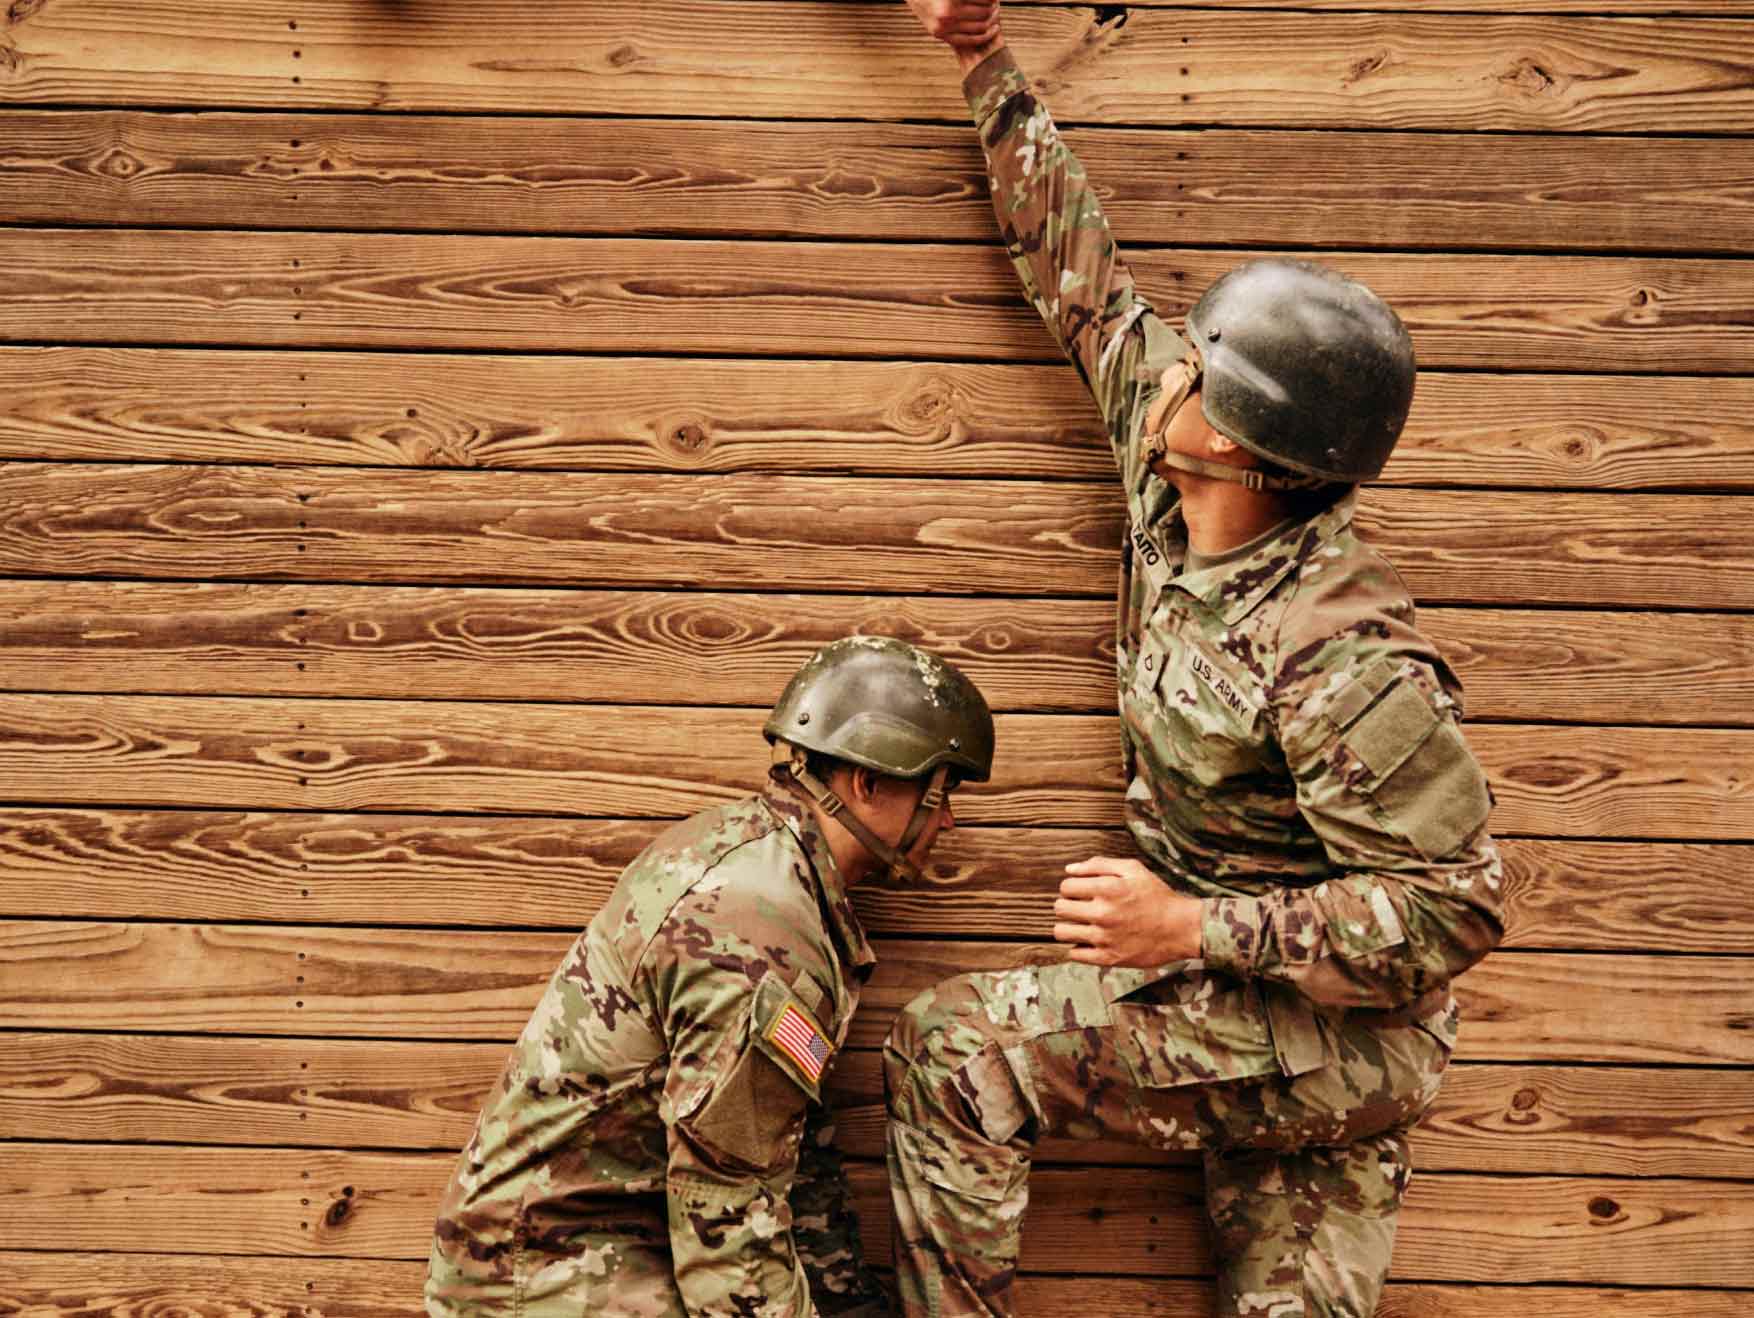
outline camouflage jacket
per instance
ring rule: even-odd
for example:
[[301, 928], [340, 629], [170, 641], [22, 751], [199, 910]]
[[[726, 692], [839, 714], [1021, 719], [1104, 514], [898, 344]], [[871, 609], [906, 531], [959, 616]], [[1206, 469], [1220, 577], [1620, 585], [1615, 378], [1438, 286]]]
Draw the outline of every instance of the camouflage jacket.
[[[486, 1104], [441, 1204], [428, 1287], [429, 1309], [445, 1313], [498, 1312], [497, 1297], [529, 1295], [533, 1279], [569, 1265], [612, 1278], [616, 1232], [668, 1244], [676, 1286], [688, 1312], [811, 1315], [811, 1290], [846, 1291], [866, 1280], [838, 1158], [826, 1162], [804, 1135], [807, 1110], [819, 1111], [822, 1080], [846, 1032], [875, 960], [814, 817], [792, 797], [772, 787], [766, 794], [703, 812], [667, 830], [634, 861], [551, 979]], [[798, 1178], [802, 1143], [805, 1172], [834, 1184], [805, 1186]]]
[[1118, 461], [1130, 519], [1119, 612], [1119, 703], [1130, 782], [1126, 803], [1129, 828], [1151, 864], [1176, 887], [1204, 899], [1203, 954], [1206, 965], [1262, 981], [1282, 1064], [1296, 1071], [1318, 1062], [1308, 1007], [1401, 1007], [1444, 983], [1491, 950], [1500, 936], [1500, 861], [1484, 826], [1490, 803], [1484, 778], [1457, 729], [1461, 689], [1449, 667], [1415, 627], [1412, 602], [1396, 571], [1353, 533], [1354, 495], [1282, 529], [1240, 557], [1190, 571], [1177, 491], [1140, 462], [1138, 441], [1148, 411], [1166, 389], [1186, 391], [1188, 346], [1137, 293], [1085, 174], [1010, 56], [1003, 50], [972, 70], [964, 86], [981, 135], [1003, 239], [1027, 293], [1094, 396]]

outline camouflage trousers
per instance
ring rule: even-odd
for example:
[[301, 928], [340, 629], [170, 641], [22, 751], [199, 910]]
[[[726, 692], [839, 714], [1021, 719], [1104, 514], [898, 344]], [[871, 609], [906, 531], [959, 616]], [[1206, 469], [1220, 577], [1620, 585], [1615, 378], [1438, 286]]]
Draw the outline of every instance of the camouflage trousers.
[[897, 1262], [903, 1307], [909, 1315], [1009, 1315], [1033, 1146], [1043, 1136], [1122, 1140], [1202, 1153], [1223, 1318], [1371, 1318], [1388, 1267], [1397, 1214], [1410, 1177], [1407, 1133], [1435, 1097], [1455, 1033], [1454, 1005], [1447, 994], [1415, 1022], [1357, 1013], [1333, 1015], [1328, 1064], [1292, 1077], [1280, 1071], [1260, 1001], [1251, 987], [1190, 967], [1168, 978], [1069, 964], [956, 977], [917, 997], [899, 1017], [885, 1045], [889, 1171], [897, 1221]]

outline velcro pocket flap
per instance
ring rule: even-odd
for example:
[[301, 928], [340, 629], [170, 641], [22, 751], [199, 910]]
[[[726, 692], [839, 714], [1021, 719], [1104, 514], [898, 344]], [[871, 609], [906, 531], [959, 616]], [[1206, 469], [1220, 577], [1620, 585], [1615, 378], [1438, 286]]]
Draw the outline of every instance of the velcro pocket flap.
[[1445, 721], [1415, 748], [1373, 793], [1378, 805], [1427, 860], [1437, 860], [1452, 854], [1485, 826], [1492, 803], [1486, 779], [1455, 726]]
[[1413, 844], [1423, 857], [1434, 861], [1452, 853], [1486, 823], [1491, 803], [1486, 781], [1454, 722], [1439, 711], [1410, 678], [1396, 677], [1341, 736], [1341, 744], [1365, 774], [1355, 785], [1370, 795], [1390, 825]]
[[1391, 776], [1439, 726], [1440, 718], [1425, 697], [1409, 681], [1399, 680], [1390, 685], [1343, 736], [1344, 743], [1368, 771], [1373, 781], [1380, 782]]
[[776, 1063], [815, 1101], [821, 1102], [821, 1083], [835, 1052], [834, 1045], [814, 1013], [780, 976], [769, 973], [756, 988], [751, 1028], [755, 1045]]
[[1256, 1075], [1279, 1070], [1267, 1017], [1257, 994], [1234, 982], [1221, 987], [1218, 978], [1203, 978], [1206, 994], [1195, 1000], [1146, 1002], [1133, 999], [1110, 1004], [1114, 1046], [1142, 1088], [1167, 1088]]
[[1007, 1143], [1033, 1115], [1009, 1060], [999, 1044], [991, 1042], [959, 1069], [958, 1088], [964, 1102], [968, 1105], [986, 1137], [997, 1143]]
[[961, 1197], [995, 1203], [1016, 1199], [1020, 1210], [1023, 1183], [1029, 1170], [1029, 1159], [1005, 1145], [956, 1140], [943, 1126], [930, 1134], [893, 1120], [887, 1129], [901, 1164], [903, 1183], [915, 1173], [931, 1184]]

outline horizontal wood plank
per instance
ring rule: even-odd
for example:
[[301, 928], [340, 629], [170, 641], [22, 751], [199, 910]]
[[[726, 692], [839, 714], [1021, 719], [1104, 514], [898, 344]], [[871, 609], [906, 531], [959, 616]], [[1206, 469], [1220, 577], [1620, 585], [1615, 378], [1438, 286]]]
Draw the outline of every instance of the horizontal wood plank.
[[[29, 1029], [140, 1030], [450, 1040], [510, 1040], [519, 1032], [552, 972], [573, 941], [568, 934], [11, 921], [0, 924], [0, 1000], [11, 1023]], [[1491, 957], [1457, 981], [1466, 1021], [1457, 1055], [1467, 1060], [1754, 1065], [1748, 1004], [1754, 989], [1754, 958], [1503, 952]], [[1004, 969], [1063, 959], [1053, 944], [877, 940], [880, 962], [848, 1037], [852, 1047], [880, 1046], [896, 1013], [920, 991], [959, 971]]]
[[[196, 1318], [415, 1318], [424, 1312], [418, 1297], [425, 1278], [425, 1263], [384, 1260], [240, 1258], [106, 1253], [39, 1253], [0, 1251], [0, 1303], [10, 1303], [30, 1318], [77, 1314], [82, 1318], [129, 1318], [146, 1311], [173, 1311]], [[1555, 1318], [1742, 1318], [1746, 1296], [1733, 1291], [1645, 1289], [1618, 1291], [1587, 1287], [1466, 1287], [1391, 1282], [1378, 1309], [1379, 1318], [1520, 1318], [1531, 1310]], [[1022, 1275], [1016, 1287], [1020, 1315], [1100, 1313], [1110, 1318], [1207, 1318], [1216, 1299], [1208, 1282], [1182, 1279], [1079, 1278]]]
[[[439, 1150], [460, 1150], [507, 1056], [505, 1044], [94, 1034], [12, 1034], [0, 1056], [0, 1122], [11, 1139]], [[1422, 1170], [1747, 1178], [1754, 1139], [1747, 1112], [1748, 1071], [1663, 1069], [1459, 1064], [1451, 1068], [1436, 1104], [1414, 1135], [1415, 1165]], [[850, 1049], [837, 1059], [829, 1084], [839, 1146], [852, 1157], [882, 1160], [884, 1115], [880, 1053]], [[1036, 1148], [1037, 1162], [1118, 1165], [1191, 1164], [1190, 1156], [1121, 1143], [1047, 1139]]]
[[[818, 647], [852, 633], [896, 635], [932, 649], [964, 669], [996, 710], [1108, 710], [1114, 703], [1114, 606], [1103, 600], [936, 599], [927, 597], [329, 587], [68, 581], [0, 581], [0, 687], [180, 694], [316, 695], [521, 700], [539, 692], [545, 700], [726, 705], [776, 694]], [[1727, 620], [1701, 617], [1699, 631], [1716, 633]], [[1677, 673], [1648, 682], [1652, 692]]]
[[[596, 234], [991, 240], [996, 235], [981, 154], [971, 127], [655, 119], [575, 119], [16, 110], [0, 120], [0, 221], [18, 223], [424, 230]], [[1745, 253], [1754, 249], [1745, 190], [1754, 164], [1747, 142], [1691, 138], [1372, 133], [1078, 128], [1067, 139], [1104, 191], [1104, 206], [1122, 241], [1218, 244]]]
[[[342, 809], [680, 816], [712, 803], [741, 797], [763, 781], [772, 756], [760, 733], [766, 710], [599, 708], [588, 714], [562, 705], [444, 705], [422, 702], [303, 701], [0, 695], [0, 798], [169, 805], [236, 804]], [[1012, 757], [964, 808], [971, 821], [1019, 813], [1109, 824], [1118, 813], [1118, 739], [1112, 719], [1001, 714], [997, 723]]]
[[[0, 467], [0, 574], [458, 584], [747, 588], [814, 591], [834, 582], [905, 592], [1113, 595], [1125, 513], [1108, 485], [1016, 481], [842, 481], [826, 477], [731, 475], [710, 480], [672, 475], [12, 463]], [[1714, 496], [1366, 489], [1361, 496], [1357, 530], [1393, 561], [1420, 602], [1728, 609], [1754, 607], [1754, 531]]]
[[[31, 1192], [0, 1194], [0, 1228], [15, 1249], [84, 1250], [126, 1237], [134, 1250], [422, 1260], [429, 1247], [433, 1211], [453, 1161], [449, 1155], [18, 1144], [0, 1179]], [[1425, 1280], [1564, 1281], [1583, 1274], [1607, 1284], [1745, 1286], [1754, 1275], [1754, 1185], [1682, 1178], [1636, 1181], [1577, 1178], [1496, 1178], [1435, 1174], [1415, 1179], [1400, 1221], [1392, 1276]], [[1198, 1173], [1176, 1169], [1113, 1169], [1097, 1184], [1084, 1172], [1042, 1167], [1031, 1176], [1031, 1207], [1024, 1226], [1022, 1266], [1033, 1271], [1182, 1276], [1209, 1270]], [[869, 1256], [888, 1257], [887, 1181], [882, 1167], [858, 1163], [849, 1169]]]
[[[905, 362], [690, 360], [333, 352], [0, 347], [0, 457], [16, 459], [619, 471], [754, 472], [1113, 479], [1114, 463], [1090, 399], [1069, 367]], [[1407, 429], [1382, 484], [1748, 491], [1754, 482], [1754, 379], [1451, 374], [1427, 369], [1420, 377]]]
[[[280, 8], [238, 4], [200, 24], [165, 0], [87, 0], [27, 10], [8, 32], [13, 53], [0, 97], [11, 104], [131, 104], [716, 115], [729, 108], [750, 117], [964, 118], [955, 72], [906, 12], [889, 5], [755, 2], [701, 6], [681, 0], [568, 0], [512, 28], [485, 33], [466, 5], [433, 6], [416, 21], [397, 10], [366, 11], [335, 1], [306, 5], [293, 29]], [[1754, 34], [1741, 24], [1670, 18], [1659, 24], [1591, 17], [1258, 13], [1024, 7], [1006, 14], [1006, 32], [1067, 119], [1468, 129], [1649, 130], [1653, 117], [1671, 131], [1738, 132], [1754, 123], [1754, 93], [1724, 70], [1754, 58]]]
[[[0, 809], [0, 857], [8, 877], [0, 914], [14, 917], [461, 926], [579, 929], [592, 917], [620, 872], [661, 827], [653, 821], [345, 814]], [[1747, 882], [1747, 846], [1503, 839], [1508, 948], [1754, 954], [1754, 885]], [[868, 930], [886, 935], [1050, 937], [1058, 865], [1087, 855], [1133, 855], [1132, 841], [1120, 831], [971, 827], [944, 836], [930, 857], [927, 885], [871, 879], [853, 889], [853, 900]]]
[[[28, 804], [675, 817], [744, 794], [762, 781], [769, 755], [760, 734], [766, 708], [736, 710], [375, 701], [0, 694], [0, 804]], [[1505, 835], [1729, 841], [1754, 839], [1754, 813], [1745, 800], [1754, 776], [1754, 738], [1743, 730], [1543, 727], [1476, 725], [1468, 735], [1498, 797], [1492, 828]], [[1114, 828], [1121, 821], [1117, 722], [1105, 716], [1000, 714], [993, 780], [961, 788], [957, 808], [966, 822]]]
[[[998, 247], [698, 240], [28, 228], [0, 231], [0, 339], [16, 342], [293, 347], [459, 348], [528, 351], [1057, 360], [1058, 354]], [[1322, 259], [1377, 289], [1405, 319], [1423, 365], [1556, 371], [1742, 373], [1747, 357], [1747, 325], [1754, 321], [1754, 268], [1736, 259], [1333, 252]], [[1238, 262], [1230, 251], [1133, 248], [1128, 257], [1140, 283], [1165, 316], [1180, 317], [1201, 291]]]
[[[748, 702], [776, 692], [818, 646], [853, 632], [896, 635], [939, 652], [968, 673], [997, 711], [1088, 712], [1114, 707], [1113, 611], [1108, 601], [549, 590], [513, 590], [71, 580], [0, 580], [0, 689], [132, 693], [521, 700], [536, 692], [553, 701], [726, 705]], [[1754, 618], [1747, 615], [1427, 608], [1419, 623], [1462, 678], [1472, 719], [1728, 726], [1754, 726]]]

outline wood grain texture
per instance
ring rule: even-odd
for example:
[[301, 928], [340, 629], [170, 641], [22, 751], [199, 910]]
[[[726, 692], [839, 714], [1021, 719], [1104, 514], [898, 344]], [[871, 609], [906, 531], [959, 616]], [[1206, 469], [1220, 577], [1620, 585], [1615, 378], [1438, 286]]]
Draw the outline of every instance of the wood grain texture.
[[1027, 583], [1037, 593], [1112, 593], [1123, 514], [1106, 489], [1057, 483], [915, 481], [879, 484], [820, 478], [743, 475], [704, 480], [683, 476], [593, 476], [554, 473], [348, 472], [325, 468], [195, 468], [13, 464], [0, 471], [0, 499], [9, 505], [0, 527], [0, 571], [28, 574], [106, 575], [127, 559], [123, 573], [206, 579], [242, 576], [626, 586], [642, 584], [816, 589], [881, 581], [893, 588], [967, 593]]
[[[0, 347], [0, 456], [13, 459], [678, 472], [1031, 477], [1112, 480], [1114, 461], [1088, 396], [1069, 367], [954, 363], [556, 358], [397, 353]], [[1408, 425], [1382, 484], [1743, 492], [1754, 485], [1754, 379], [1458, 374], [1427, 370], [1420, 377]]]
[[[973, 678], [997, 711], [1092, 712], [1113, 707], [1112, 605], [1096, 599], [1011, 599], [277, 585], [230, 583], [68, 581], [0, 580], [0, 688], [36, 691], [522, 700], [535, 691], [554, 701], [690, 704], [748, 704], [775, 694], [818, 646], [853, 632], [896, 635], [946, 656]], [[1754, 618], [1740, 614], [1426, 608], [1419, 625], [1463, 679], [1470, 719], [1589, 723], [1739, 726], [1754, 725]]]
[[[469, 705], [391, 702], [0, 696], [0, 798], [194, 806], [203, 804], [340, 809], [681, 816], [714, 802], [741, 797], [762, 784], [771, 755], [760, 733], [766, 710], [598, 708], [590, 713], [555, 705]], [[1118, 814], [1118, 738], [1112, 719], [1002, 714], [997, 721], [1012, 758], [970, 794], [964, 811], [971, 822], [1007, 817], [1112, 824]]]
[[[979, 146], [969, 126], [644, 119], [575, 119], [16, 110], [0, 121], [0, 220], [25, 223], [418, 230], [465, 232], [992, 240], [996, 233]], [[1122, 241], [1450, 249], [1613, 250], [1744, 253], [1754, 248], [1747, 193], [1754, 157], [1742, 139], [1374, 133], [1078, 128], [1067, 139], [1104, 191], [1104, 208]]]
[[[17, 1194], [0, 1195], [0, 1228], [15, 1249], [88, 1250], [125, 1235], [139, 1251], [401, 1259], [426, 1257], [434, 1207], [451, 1167], [451, 1155], [17, 1144], [0, 1179], [33, 1188], [28, 1212]], [[1392, 1276], [1423, 1280], [1564, 1281], [1585, 1274], [1607, 1284], [1745, 1286], [1754, 1274], [1754, 1185], [1678, 1178], [1641, 1181], [1528, 1177], [1494, 1178], [1438, 1173], [1415, 1179], [1400, 1221]], [[1111, 1169], [1097, 1186], [1082, 1172], [1043, 1167], [1033, 1174], [1021, 1263], [1026, 1270], [1184, 1277], [1209, 1270], [1197, 1172], [1174, 1169]], [[857, 1163], [850, 1171], [869, 1256], [882, 1261], [888, 1253], [887, 1183], [882, 1167]]]
[[522, 700], [540, 692], [546, 700], [725, 705], [771, 699], [819, 646], [854, 632], [895, 635], [928, 647], [966, 671], [996, 710], [1105, 710], [1113, 707], [1113, 607], [1106, 601], [599, 591], [521, 591], [68, 581], [0, 581], [0, 686], [41, 689], [356, 696]]
[[[807, 590], [878, 583], [899, 592], [1113, 595], [1125, 511], [1108, 486], [1026, 481], [836, 480], [828, 477], [627, 475], [12, 463], [0, 467], [0, 574], [417, 583]], [[1360, 498], [1358, 532], [1394, 562], [1419, 602], [1730, 609], [1754, 607], [1754, 530], [1712, 496], [1367, 489]]]
[[[483, 31], [476, 6], [453, 0], [423, 6], [418, 24], [395, 10], [370, 11], [338, 0], [306, 5], [292, 30], [281, 6], [239, 2], [203, 24], [164, 0], [86, 0], [30, 9], [10, 26], [4, 100], [13, 104], [130, 104], [715, 115], [731, 107], [752, 118], [964, 118], [955, 72], [907, 13], [893, 6], [755, 2], [702, 6], [674, 0], [557, 3], [514, 27]], [[1068, 120], [1531, 130], [1649, 130], [1653, 116], [1671, 131], [1738, 132], [1754, 121], [1754, 96], [1735, 70], [1754, 58], [1754, 36], [1743, 25], [1674, 18], [1658, 24], [1590, 17], [1179, 12], [1024, 7], [1007, 14], [1006, 33]]]
[[[483, 1041], [514, 1038], [573, 939], [569, 934], [241, 926], [12, 921], [0, 925], [0, 1000], [12, 1025], [41, 1030], [81, 1029]], [[1457, 981], [1466, 1023], [1457, 1055], [1467, 1060], [1754, 1065], [1749, 1029], [1754, 958], [1500, 952]], [[919, 992], [952, 974], [1058, 961], [1063, 956], [1053, 944], [877, 939], [879, 964], [851, 1028], [849, 1047], [878, 1047], [896, 1013]]]
[[[129, 1318], [170, 1310], [196, 1318], [418, 1318], [425, 1263], [383, 1260], [239, 1258], [97, 1253], [39, 1253], [0, 1251], [0, 1303], [13, 1304], [27, 1318], [78, 1314], [83, 1318]], [[1646, 1289], [1619, 1291], [1587, 1287], [1467, 1287], [1391, 1282], [1378, 1309], [1379, 1318], [1520, 1318], [1532, 1310], [1557, 1318], [1743, 1318], [1746, 1295], [1731, 1291]], [[1181, 1279], [1079, 1278], [1024, 1275], [1016, 1287], [1020, 1315], [1045, 1317], [1098, 1312], [1109, 1318], [1210, 1318], [1214, 1297], [1208, 1282]]]
[[[0, 803], [77, 805], [674, 817], [744, 794], [760, 784], [769, 759], [760, 732], [766, 708], [729, 710], [371, 701], [0, 694]], [[1468, 735], [1498, 797], [1491, 825], [1499, 834], [1706, 841], [1754, 840], [1754, 814], [1745, 799], [1754, 776], [1754, 738], [1742, 730], [1542, 727], [1478, 725]], [[1117, 723], [1105, 716], [1001, 714], [993, 780], [961, 788], [958, 809], [965, 822], [1113, 828], [1121, 822]]]
[[[691, 360], [157, 349], [0, 348], [0, 454], [15, 458], [677, 472], [818, 472], [861, 475], [1030, 476], [1111, 480], [1116, 468], [1088, 395], [1067, 367], [889, 362]], [[1694, 436], [1734, 470], [1737, 431], [1720, 427]]]
[[[11, 1035], [0, 1059], [0, 1123], [13, 1139], [456, 1151], [468, 1141], [476, 1115], [506, 1060], [506, 1044], [46, 1033]], [[1415, 1164], [1422, 1171], [1746, 1178], [1754, 1136], [1747, 1105], [1749, 1071], [1696, 1069], [1679, 1079], [1670, 1069], [1456, 1064], [1414, 1138]], [[879, 1161], [885, 1156], [881, 1053], [850, 1049], [837, 1059], [827, 1087], [836, 1113], [837, 1144], [850, 1156]], [[1195, 1165], [1190, 1156], [1123, 1143], [1046, 1139], [1036, 1147], [1036, 1163], [1095, 1165]]]
[[[588, 922], [623, 868], [662, 826], [649, 820], [0, 808], [0, 859], [8, 878], [0, 914], [14, 917], [521, 927], [575, 931]], [[1509, 838], [1502, 840], [1509, 947], [1567, 950], [1754, 954], [1754, 885], [1747, 882], [1748, 847]], [[894, 935], [1049, 937], [1058, 865], [1087, 855], [1133, 855], [1133, 844], [1123, 831], [964, 827], [943, 838], [932, 854], [924, 886], [872, 879], [853, 889], [853, 900], [868, 930]]]
[[[358, 347], [967, 359], [1056, 361], [1055, 344], [1019, 294], [1014, 273], [997, 247], [699, 240], [76, 229], [0, 230], [0, 337], [10, 342], [287, 347]], [[1425, 366], [1558, 371], [1740, 373], [1745, 365], [1747, 328], [1754, 320], [1754, 270], [1737, 259], [1330, 252], [1322, 259], [1375, 288], [1401, 313]], [[1237, 263], [1233, 251], [1133, 248], [1129, 263], [1162, 314], [1179, 318], [1203, 289]]]

